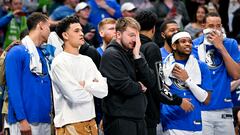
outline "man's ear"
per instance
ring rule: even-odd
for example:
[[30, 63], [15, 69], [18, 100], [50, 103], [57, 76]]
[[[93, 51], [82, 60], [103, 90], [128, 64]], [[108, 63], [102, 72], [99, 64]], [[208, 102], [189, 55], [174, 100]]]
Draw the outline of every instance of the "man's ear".
[[155, 25], [152, 29], [152, 33], [155, 34], [156, 30]]
[[163, 37], [165, 40], [166, 36], [165, 38], [165, 33], [163, 32], [161, 32], [162, 39]]
[[36, 27], [37, 29], [42, 30], [43, 30], [42, 26], [42, 22], [39, 22]]
[[62, 33], [63, 39], [69, 40], [68, 39], [68, 34], [65, 32]]
[[176, 48], [176, 44], [175, 43], [171, 45], [172, 48], [175, 52]]
[[99, 35], [102, 37], [104, 37], [104, 33], [101, 29], [101, 31], [99, 31]]
[[116, 38], [121, 38], [122, 33], [120, 31], [116, 31]]

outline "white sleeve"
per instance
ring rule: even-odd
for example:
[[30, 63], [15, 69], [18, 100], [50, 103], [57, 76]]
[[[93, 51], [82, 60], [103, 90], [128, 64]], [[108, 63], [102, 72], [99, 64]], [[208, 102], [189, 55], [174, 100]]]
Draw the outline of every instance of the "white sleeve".
[[93, 82], [93, 80], [87, 80], [85, 84], [85, 87], [83, 87], [93, 95], [96, 97], [100, 98], [104, 98], [108, 94], [108, 90], [107, 79], [100, 74], [102, 73], [100, 73], [95, 65], [91, 59], [90, 67], [91, 65], [91, 70], [89, 74], [90, 75], [91, 75], [97, 80], [98, 80], [97, 82]]
[[92, 94], [82, 88], [78, 81], [76, 80], [68, 73], [66, 68], [62, 65], [55, 65], [52, 70], [51, 72], [53, 73], [51, 75], [52, 79], [53, 89], [58, 89], [67, 100], [73, 103], [83, 103], [88, 102], [92, 100], [93, 100], [93, 98]]
[[193, 82], [191, 81], [190, 76], [185, 82], [186, 84], [189, 88], [193, 94], [200, 102], [204, 102], [208, 96], [207, 90], [206, 92], [205, 90], [201, 88]]

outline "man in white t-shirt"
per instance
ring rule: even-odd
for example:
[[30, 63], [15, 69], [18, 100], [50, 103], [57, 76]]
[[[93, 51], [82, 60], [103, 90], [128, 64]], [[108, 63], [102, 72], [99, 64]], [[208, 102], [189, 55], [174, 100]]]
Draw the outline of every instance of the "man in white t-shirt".
[[63, 44], [64, 51], [55, 57], [52, 64], [52, 78], [53, 94], [55, 114], [54, 123], [56, 127], [56, 134], [80, 134], [87, 135], [85, 134], [97, 135], [97, 126], [95, 120], [95, 112], [93, 96], [100, 98], [107, 96], [108, 90], [106, 80], [101, 74], [98, 70], [93, 61], [87, 56], [79, 54], [79, 48], [85, 43], [81, 26], [78, 18], [72, 16], [66, 18], [60, 22], [56, 30], [59, 37], [64, 41], [64, 46]]

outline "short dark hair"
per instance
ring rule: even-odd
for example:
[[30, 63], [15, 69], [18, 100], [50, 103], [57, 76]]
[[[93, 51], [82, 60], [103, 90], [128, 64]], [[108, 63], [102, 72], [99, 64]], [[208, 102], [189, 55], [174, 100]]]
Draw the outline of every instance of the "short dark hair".
[[130, 17], [122, 17], [124, 18], [119, 18], [116, 23], [116, 31], [124, 32], [128, 26], [129, 27], [130, 27], [138, 30], [139, 32], [141, 28], [139, 24], [134, 18]]
[[219, 14], [216, 12], [210, 12], [207, 14], [206, 15], [204, 20], [207, 21], [205, 20], [209, 17], [217, 17], [221, 18]]
[[167, 28], [168, 23], [169, 24], [173, 24], [171, 23], [177, 24], [177, 22], [173, 20], [167, 20], [163, 22], [160, 27], [160, 32], [164, 32]]
[[141, 27], [141, 30], [149, 30], [151, 29], [156, 25], [157, 21], [157, 15], [153, 12], [149, 10], [143, 10], [139, 12], [138, 11], [135, 18], [139, 23]]
[[36, 28], [36, 27], [40, 22], [44, 22], [48, 21], [48, 17], [45, 15], [39, 12], [34, 12], [28, 17], [27, 22], [28, 30], [30, 31]]
[[67, 31], [69, 28], [71, 24], [78, 23], [80, 24], [79, 20], [77, 16], [70, 16], [65, 18], [57, 25], [56, 30], [57, 35], [63, 40], [64, 40], [62, 34], [62, 33]]

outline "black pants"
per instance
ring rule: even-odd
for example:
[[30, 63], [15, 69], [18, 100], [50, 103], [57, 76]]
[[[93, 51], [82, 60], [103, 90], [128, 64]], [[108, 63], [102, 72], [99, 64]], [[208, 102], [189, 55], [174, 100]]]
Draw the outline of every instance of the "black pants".
[[152, 128], [148, 127], [147, 130], [147, 135], [157, 135], [156, 128]]
[[147, 130], [146, 126], [145, 121], [144, 119], [140, 120], [135, 120], [123, 118], [115, 118], [105, 117], [104, 115], [103, 121], [104, 135], [147, 135]]

